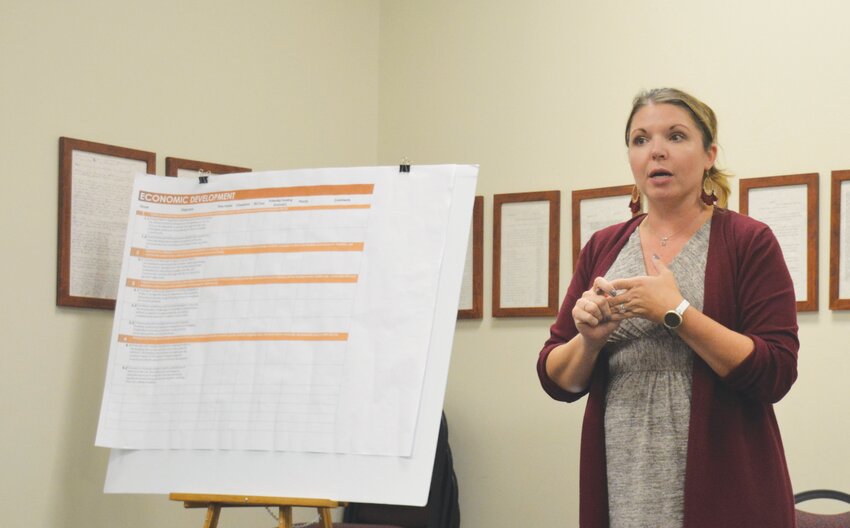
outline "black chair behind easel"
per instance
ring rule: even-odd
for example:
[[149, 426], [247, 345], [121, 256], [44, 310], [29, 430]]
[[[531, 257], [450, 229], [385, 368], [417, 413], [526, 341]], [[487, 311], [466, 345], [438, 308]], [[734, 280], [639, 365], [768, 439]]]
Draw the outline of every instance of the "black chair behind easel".
[[[334, 523], [334, 528], [459, 528], [460, 518], [458, 495], [458, 485], [453, 466], [452, 455], [448, 440], [447, 420], [443, 412], [440, 425], [428, 502], [424, 507], [361, 503], [349, 503], [344, 512], [342, 523]], [[319, 525], [313, 524], [304, 528], [315, 528]]]

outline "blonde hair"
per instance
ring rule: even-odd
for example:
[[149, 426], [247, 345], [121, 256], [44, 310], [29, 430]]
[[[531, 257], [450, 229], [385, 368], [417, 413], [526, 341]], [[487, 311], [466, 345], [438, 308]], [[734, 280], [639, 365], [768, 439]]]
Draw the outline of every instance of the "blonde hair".
[[[690, 114], [702, 135], [703, 148], [707, 151], [716, 143], [717, 129], [717, 121], [714, 111], [707, 105], [695, 97], [681, 90], [673, 88], [657, 88], [639, 93], [633, 100], [631, 112], [627, 121], [625, 132], [625, 142], [628, 147], [631, 126], [633, 118], [639, 109], [649, 104], [671, 104], [684, 109]], [[717, 205], [726, 209], [731, 189], [728, 179], [733, 176], [729, 172], [718, 169], [715, 164], [703, 174], [703, 189], [709, 196], [713, 192], [717, 198]]]

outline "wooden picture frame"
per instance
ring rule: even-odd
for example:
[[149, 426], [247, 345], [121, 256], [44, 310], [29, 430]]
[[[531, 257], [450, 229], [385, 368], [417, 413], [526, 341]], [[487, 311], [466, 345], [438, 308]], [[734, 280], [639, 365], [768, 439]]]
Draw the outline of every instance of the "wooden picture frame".
[[494, 195], [493, 284], [492, 315], [498, 317], [552, 316], [558, 313], [558, 283], [560, 223], [560, 190]]
[[850, 310], [850, 261], [850, 249], [845, 253], [842, 249], [850, 246], [850, 195], [850, 169], [831, 172], [830, 223], [829, 304], [829, 308], [833, 310]]
[[[764, 222], [770, 226], [781, 246], [799, 298], [801, 293], [805, 293], [805, 298], [797, 301], [797, 312], [818, 311], [818, 173], [801, 174], [739, 179], [740, 202], [740, 212]], [[760, 193], [757, 199], [755, 193]]]
[[[577, 265], [580, 252], [590, 235], [602, 228], [627, 220], [633, 216], [629, 208], [632, 193], [634, 185], [615, 186], [577, 190], [572, 191], [572, 256], [573, 270]], [[585, 212], [595, 211], [599, 214], [592, 219], [582, 213], [583, 209]], [[582, 208], [583, 202], [590, 206], [597, 206]], [[586, 237], [581, 236], [584, 229]], [[621, 196], [624, 200], [618, 200]]]
[[243, 167], [215, 163], [172, 157], [166, 157], [166, 176], [172, 177], [176, 177], [180, 175], [180, 171], [191, 171], [197, 175], [205, 173], [216, 174], [223, 174], [252, 172], [252, 169]]
[[469, 308], [458, 308], [457, 319], [483, 319], [483, 200], [483, 196], [476, 196], [474, 200], [472, 221], [467, 260], [467, 265], [464, 271], [464, 278], [461, 293], [461, 303], [468, 293], [471, 298]]
[[123, 248], [134, 177], [139, 172], [153, 174], [156, 169], [156, 153], [64, 137], [59, 138], [58, 250], [57, 255], [57, 306], [114, 309], [120, 273]]

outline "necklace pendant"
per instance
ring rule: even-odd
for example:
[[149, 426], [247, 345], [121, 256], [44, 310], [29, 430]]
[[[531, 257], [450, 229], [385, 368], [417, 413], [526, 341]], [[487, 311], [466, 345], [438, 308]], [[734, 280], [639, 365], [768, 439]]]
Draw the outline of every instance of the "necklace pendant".
[[667, 243], [669, 237], [661, 237], [660, 243], [662, 247], [666, 247]]

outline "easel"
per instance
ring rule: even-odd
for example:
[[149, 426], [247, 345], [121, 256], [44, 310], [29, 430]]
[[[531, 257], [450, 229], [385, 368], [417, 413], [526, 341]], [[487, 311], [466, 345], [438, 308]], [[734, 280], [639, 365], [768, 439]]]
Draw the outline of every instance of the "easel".
[[332, 528], [331, 509], [346, 505], [340, 502], [322, 499], [311, 499], [232, 495], [193, 494], [187, 493], [171, 493], [169, 496], [170, 500], [183, 501], [185, 508], [207, 508], [207, 513], [203, 528], [216, 528], [222, 507], [279, 507], [279, 528], [293, 528], [292, 507], [317, 507], [320, 517], [320, 527], [325, 528]]

